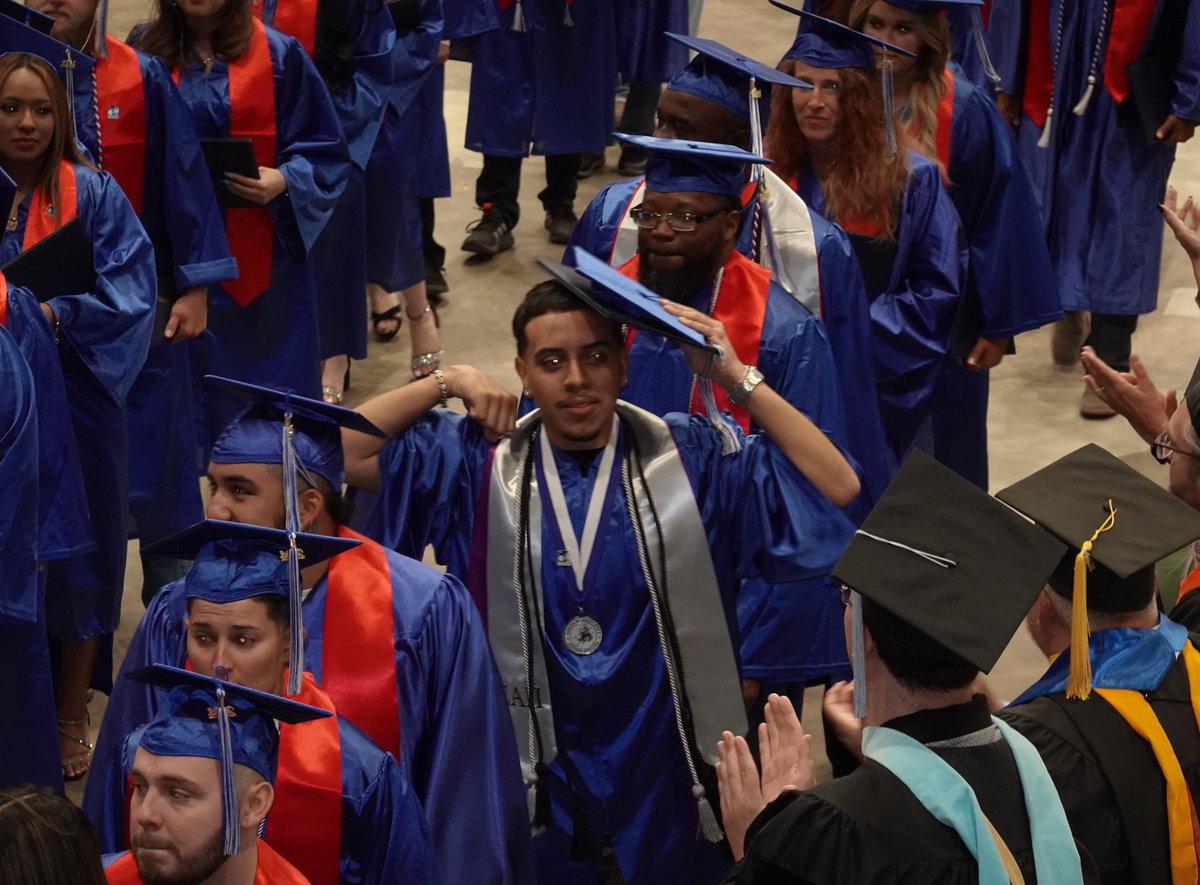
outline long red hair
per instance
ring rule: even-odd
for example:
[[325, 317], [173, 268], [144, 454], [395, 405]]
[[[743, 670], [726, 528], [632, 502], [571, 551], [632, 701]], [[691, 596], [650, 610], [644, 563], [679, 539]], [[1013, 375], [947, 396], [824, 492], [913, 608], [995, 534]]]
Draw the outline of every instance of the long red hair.
[[[831, 153], [836, 158], [820, 183], [827, 217], [847, 227], [868, 227], [879, 231], [881, 238], [894, 238], [898, 212], [909, 174], [906, 150], [908, 140], [893, 122], [899, 146], [894, 157], [889, 152], [879, 88], [868, 73], [856, 68], [841, 68], [838, 105], [840, 118]], [[773, 171], [789, 182], [796, 177], [808, 158], [808, 144], [797, 123], [790, 88], [773, 89], [770, 120], [764, 139], [764, 151], [774, 162]], [[781, 71], [795, 76], [797, 62], [785, 59], [779, 66]]]

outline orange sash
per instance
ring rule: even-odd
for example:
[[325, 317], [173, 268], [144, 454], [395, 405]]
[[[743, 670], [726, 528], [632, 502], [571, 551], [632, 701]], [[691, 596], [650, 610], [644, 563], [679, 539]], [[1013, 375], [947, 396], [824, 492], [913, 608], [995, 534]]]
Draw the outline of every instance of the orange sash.
[[[276, 148], [274, 73], [264, 25], [255, 20], [251, 39], [243, 55], [228, 64], [230, 119], [230, 137], [251, 138], [256, 161], [259, 166], [274, 167], [277, 163]], [[274, 234], [266, 207], [225, 209], [225, 231], [232, 255], [236, 259], [239, 275], [237, 279], [225, 282], [222, 286], [239, 306], [246, 307], [267, 290], [270, 284]], [[180, 73], [176, 68], [171, 74], [178, 85]]]
[[[317, 0], [276, 0], [273, 20], [269, 23], [271, 27], [299, 41], [307, 54], [311, 59], [314, 53], [317, 16]], [[263, 8], [262, 0], [256, 0], [250, 4], [256, 18], [261, 19]]]
[[379, 545], [344, 526], [338, 526], [338, 537], [361, 540], [363, 545], [332, 558], [328, 570], [322, 646], [322, 685], [342, 714], [398, 760], [402, 758], [400, 748], [399, 706], [397, 691], [391, 578], [385, 551]]
[[47, 194], [39, 187], [33, 193], [27, 216], [22, 243], [22, 252], [27, 250], [63, 225], [74, 219], [77, 213], [77, 197], [75, 171], [68, 161], [62, 160], [58, 171], [60, 195], [60, 205], [56, 207], [50, 204]]
[[[265, 839], [315, 885], [335, 885], [339, 882], [342, 789], [340, 740], [336, 716], [294, 725], [281, 723], [275, 786], [275, 802], [269, 815]], [[306, 672], [303, 676], [300, 694], [293, 700], [333, 712], [337, 712], [328, 695], [317, 686], [311, 674]]]
[[1176, 606], [1189, 594], [1200, 587], [1200, 565], [1198, 565], [1182, 580], [1176, 602]]
[[134, 49], [110, 36], [107, 39], [108, 57], [97, 59], [95, 73], [96, 99], [102, 168], [114, 177], [136, 213], [141, 216], [142, 207], [146, 137], [146, 119], [144, 89], [141, 69]]
[[955, 89], [953, 76], [949, 68], [943, 71], [945, 91], [937, 109], [937, 131], [935, 135], [937, 158], [942, 168], [943, 181], [948, 180], [948, 172], [950, 165], [952, 144], [953, 110]]
[[[308, 881], [300, 872], [262, 840], [257, 840], [257, 864], [253, 885], [307, 885]], [[132, 853], [126, 853], [111, 864], [105, 871], [105, 876], [109, 885], [142, 885]]]
[[[748, 366], [757, 364], [771, 276], [770, 270], [749, 260], [734, 250], [725, 264], [720, 293], [711, 315], [723, 323], [732, 346], [739, 359]], [[744, 431], [749, 432], [750, 418], [744, 408], [731, 406], [725, 391], [714, 385], [715, 398], [719, 409], [730, 412]], [[618, 270], [627, 277], [634, 280], [638, 278], [639, 257], [635, 255]], [[698, 391], [694, 384], [689, 403], [689, 410], [694, 413], [703, 413]]]
[[7, 319], [7, 284], [2, 272], [0, 272], [0, 327], [5, 327]]

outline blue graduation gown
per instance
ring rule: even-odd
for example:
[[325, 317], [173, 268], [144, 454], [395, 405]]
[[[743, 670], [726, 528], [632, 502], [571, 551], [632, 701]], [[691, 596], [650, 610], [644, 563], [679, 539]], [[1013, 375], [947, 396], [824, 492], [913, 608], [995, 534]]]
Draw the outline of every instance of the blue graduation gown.
[[[1096, 88], [1082, 117], [1071, 112], [1084, 94], [1089, 61], [1100, 22], [1101, 4], [1049, 1], [1050, 45], [1054, 47], [1054, 29], [1061, 6], [1063, 29], [1055, 86], [1055, 112], [1049, 148], [1036, 147], [1041, 130], [1022, 114], [1017, 141], [1039, 199], [1050, 254], [1057, 273], [1063, 310], [1132, 315], [1153, 312], [1157, 302], [1160, 256], [1164, 225], [1156, 206], [1161, 202], [1175, 154], [1174, 146], [1148, 144], [1131, 109], [1117, 104], [1102, 83], [1104, 58], [1102, 52]], [[989, 19], [987, 44], [1002, 80], [1001, 91], [1019, 96], [1025, 71], [1026, 13], [1019, 4], [996, 4]], [[1200, 5], [1192, 2], [1180, 14], [1182, 51], [1176, 70], [1169, 112], [1185, 120], [1200, 121]], [[1155, 0], [1155, 16], [1178, 4]], [[1143, 56], [1155, 52], [1153, 45], [1144, 48]]]
[[[272, 250], [270, 287], [246, 308], [239, 307], [220, 285], [211, 289], [208, 325], [203, 341], [203, 369], [207, 372], [266, 386], [295, 390], [299, 394], [319, 399], [320, 387], [316, 293], [310, 253], [344, 188], [349, 172], [349, 156], [335, 109], [317, 71], [298, 42], [268, 27], [266, 31], [275, 84], [276, 166], [287, 178], [287, 191], [267, 206], [273, 233], [272, 242], [261, 246]], [[227, 64], [217, 59], [207, 77], [197, 60], [181, 73], [179, 88], [200, 137], [229, 137], [230, 116]], [[232, 416], [212, 403], [206, 403], [210, 433], [215, 437]]]
[[[353, 359], [366, 359], [366, 298], [358, 283], [366, 278], [366, 198], [363, 176], [373, 150], [393, 83], [393, 54], [396, 35], [385, 5], [374, 6], [359, 0], [341, 4], [345, 20], [342, 25], [346, 34], [358, 35], [353, 48], [353, 77], [343, 86], [329, 91], [350, 153], [352, 166], [346, 186], [314, 248], [312, 256], [317, 287], [321, 359], [346, 353]], [[327, 83], [332, 63], [341, 59], [328, 59], [319, 51], [313, 61]]]
[[0, 483], [5, 503], [0, 512], [0, 641], [0, 676], [8, 695], [4, 727], [0, 729], [0, 787], [30, 782], [40, 786], [61, 788], [62, 782], [57, 754], [53, 689], [40, 599], [42, 591], [38, 563], [38, 428], [33, 375], [15, 339], [0, 325]]
[[[399, 764], [339, 713], [337, 720], [342, 780], [342, 806], [339, 882], [381, 885], [397, 882], [433, 885], [439, 881], [423, 810]], [[130, 745], [126, 734], [105, 745], [105, 755], [101, 756], [99, 744], [87, 784], [84, 807], [92, 822], [103, 854], [128, 848], [128, 822], [126, 818], [126, 783], [136, 747]], [[147, 719], [153, 716], [163, 696], [161, 690], [138, 685], [145, 695]], [[264, 840], [271, 845], [271, 819], [268, 814]], [[169, 585], [174, 595], [181, 596], [179, 584]], [[169, 658], [171, 664], [182, 663], [182, 657]]]
[[[159, 289], [171, 294], [236, 278], [237, 266], [230, 254], [219, 209], [188, 111], [161, 60], [135, 51], [142, 78], [146, 135], [141, 205], [134, 207], [154, 247], [160, 280]], [[193, 384], [195, 352], [192, 344], [165, 339], [151, 343], [144, 365], [129, 394], [127, 403], [130, 457], [129, 496], [138, 534], [145, 544], [179, 530], [203, 518], [197, 478], [204, 469], [198, 458]], [[90, 128], [79, 135], [94, 156], [103, 157], [93, 116]], [[111, 57], [100, 66], [100, 77], [115, 60]]]
[[[909, 151], [910, 176], [899, 211], [896, 254], [886, 289], [869, 306], [880, 412], [890, 448], [898, 463], [906, 456], [929, 421], [934, 387], [945, 360], [955, 322], [967, 256], [957, 212], [942, 186], [937, 165]], [[820, 184], [810, 167], [802, 168], [796, 190], [814, 212], [824, 213], [824, 202]]]
[[968, 371], [961, 362], [978, 338], [1005, 339], [1054, 321], [1061, 316], [1057, 282], [1041, 230], [1035, 198], [1011, 136], [993, 101], [952, 66], [954, 85], [948, 192], [959, 217], [971, 252], [952, 352], [936, 384], [932, 400], [933, 455], [981, 488], [987, 489], [987, 429], [988, 373]]
[[[391, 583], [402, 767], [425, 811], [423, 820], [428, 820], [441, 882], [477, 882], [483, 885], [517, 885], [531, 881], [528, 819], [510, 719], [480, 619], [461, 583], [397, 553], [386, 551]], [[122, 674], [156, 662], [180, 663], [187, 652], [182, 623], [187, 611], [181, 583], [170, 584], [152, 601], [128, 648]], [[121, 677], [115, 687], [97, 741], [96, 759], [110, 759], [123, 737], [152, 715], [156, 691]], [[304, 600], [305, 666], [322, 685], [322, 642], [328, 587], [324, 577]], [[101, 807], [101, 794], [91, 788], [92, 777], [85, 792], [84, 807], [95, 819]]]
[[499, 27], [499, 8], [495, 0], [443, 0], [445, 22], [443, 39], [450, 40], [466, 39], [481, 34]]
[[688, 0], [621, 0], [616, 9], [616, 46], [618, 57], [618, 71], [625, 82], [666, 82], [688, 62], [688, 51], [683, 45], [664, 36], [664, 32], [688, 34]]
[[[549, 791], [553, 823], [534, 839], [540, 882], [593, 884], [597, 874], [597, 860], [571, 861], [573, 839], [589, 832], [595, 839], [611, 838], [626, 883], [677, 882], [719, 882], [731, 863], [726, 846], [696, 839], [696, 804], [673, 721], [665, 671], [619, 482], [612, 482], [595, 545], [605, 556], [593, 560], [587, 583], [588, 612], [604, 624], [604, 648], [585, 658], [569, 653], [563, 645], [563, 623], [576, 613], [578, 592], [570, 575], [545, 556], [540, 574], [546, 628], [543, 637], [555, 711], [559, 756], [550, 766], [553, 781]], [[740, 453], [722, 457], [720, 438], [702, 417], [674, 414], [667, 418], [690, 482], [699, 511], [730, 626], [734, 632], [733, 597], [739, 580], [758, 575], [772, 581], [827, 572], [848, 538], [850, 526], [762, 436], [749, 437]], [[489, 449], [475, 423], [438, 409], [386, 445], [380, 456], [381, 500], [377, 512], [385, 544], [432, 545], [452, 573], [466, 574], [481, 485], [487, 479]], [[594, 461], [584, 477], [570, 457], [558, 452], [560, 476], [573, 522], [580, 526], [598, 466]], [[553, 519], [543, 518], [543, 550], [558, 550]], [[569, 779], [576, 796], [565, 795], [561, 785]]]
[[951, 39], [951, 57], [967, 80], [986, 91], [990, 91], [993, 85], [986, 75], [975, 37], [972, 20], [975, 13], [974, 9], [967, 7], [950, 6], [943, 9], [942, 14], [945, 16]]
[[[616, 83], [616, 50], [613, 0], [579, 0], [569, 6], [573, 25], [563, 24], [566, 7], [561, 0], [522, 0], [500, 13], [500, 27], [479, 37], [472, 69], [465, 147], [492, 156], [523, 157], [529, 154], [599, 153], [603, 151], [613, 129], [613, 96]], [[514, 31], [511, 26], [518, 6], [523, 12], [525, 31]]]
[[[118, 625], [125, 564], [128, 469], [125, 399], [147, 354], [156, 288], [152, 244], [123, 194], [110, 175], [75, 166], [78, 216], [93, 242], [93, 259], [97, 275], [96, 291], [57, 297], [48, 301], [60, 324], [60, 335], [71, 345], [61, 351], [66, 391], [79, 454], [96, 551], [53, 563], [48, 566], [47, 621], [51, 635], [68, 643], [112, 633]], [[30, 201], [29, 197], [19, 206], [16, 231], [6, 232], [0, 242], [0, 261], [9, 261], [20, 253]], [[110, 675], [97, 668], [95, 686], [107, 691]]]

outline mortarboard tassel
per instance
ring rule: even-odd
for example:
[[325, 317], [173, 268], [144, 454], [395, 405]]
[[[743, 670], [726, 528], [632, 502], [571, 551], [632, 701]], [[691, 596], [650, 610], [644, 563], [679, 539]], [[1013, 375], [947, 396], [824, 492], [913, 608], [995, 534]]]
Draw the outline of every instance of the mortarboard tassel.
[[865, 719], [867, 711], [867, 692], [865, 674], [865, 660], [862, 609], [862, 599], [858, 591], [851, 591], [851, 658], [853, 689], [853, 715], [859, 719]]
[[1094, 569], [1091, 551], [1099, 535], [1112, 529], [1115, 523], [1115, 510], [1110, 499], [1108, 503], [1109, 515], [1088, 540], [1084, 542], [1075, 558], [1073, 580], [1071, 633], [1069, 669], [1066, 697], [1086, 700], [1091, 692], [1091, 669], [1089, 653], [1089, 638], [1090, 632], [1087, 614], [1087, 572]]
[[1086, 90], [1080, 100], [1073, 109], [1073, 113], [1077, 116], [1082, 116], [1085, 112], [1089, 104], [1093, 94], [1096, 82], [1096, 76], [1093, 74], [1088, 74]]
[[515, 5], [514, 16], [512, 26], [512, 30], [518, 32], [523, 32], [526, 30], [523, 17], [522, 0], [515, 0]]
[[573, 27], [575, 23], [574, 22], [571, 13], [571, 4], [572, 0], [565, 0], [564, 5], [564, 10], [563, 23], [565, 27]]
[[979, 7], [972, 7], [972, 28], [977, 49], [985, 75], [994, 87], [1000, 84], [1001, 78], [994, 66], [987, 47], [981, 15]]
[[897, 144], [895, 134], [894, 105], [893, 76], [891, 57], [885, 52], [882, 57], [879, 64], [881, 75], [881, 87], [885, 130], [889, 152], [889, 158], [895, 157], [897, 150]]
[[[74, 75], [75, 63], [68, 48], [65, 53], [65, 57], [62, 66], [65, 72], [66, 90], [69, 105], [73, 106], [75, 100]], [[78, 142], [78, 136], [76, 122], [74, 113], [70, 113], [69, 115], [71, 130], [71, 138]]]
[[290, 410], [285, 411], [282, 432], [282, 467], [284, 491], [285, 527], [289, 534], [289, 548], [280, 555], [288, 562], [290, 633], [289, 672], [285, 694], [292, 696], [299, 694], [304, 666], [301, 605], [302, 587], [299, 562], [302, 555], [296, 545], [295, 534], [300, 531], [297, 490], [296, 486], [297, 462], [293, 442], [294, 434], [293, 417]]
[[224, 856], [234, 856], [240, 852], [240, 826], [238, 802], [234, 777], [234, 766], [229, 719], [230, 714], [226, 702], [226, 694], [223, 687], [218, 686], [216, 690], [217, 709], [208, 713], [217, 719], [221, 756], [222, 815], [224, 836], [223, 850]]
[[716, 403], [712, 380], [708, 378], [699, 378], [698, 388], [705, 417], [721, 436], [722, 442], [722, 454], [729, 454], [739, 451], [741, 447], [739, 439], [722, 415]]
[[722, 841], [724, 836], [711, 805], [707, 798], [705, 788], [697, 782], [692, 788], [693, 796], [697, 799], [699, 818], [700, 833], [706, 841], [717, 843]]
[[97, 6], [94, 22], [95, 37], [93, 54], [98, 61], [108, 57], [107, 45], [107, 22], [108, 0], [100, 0]]

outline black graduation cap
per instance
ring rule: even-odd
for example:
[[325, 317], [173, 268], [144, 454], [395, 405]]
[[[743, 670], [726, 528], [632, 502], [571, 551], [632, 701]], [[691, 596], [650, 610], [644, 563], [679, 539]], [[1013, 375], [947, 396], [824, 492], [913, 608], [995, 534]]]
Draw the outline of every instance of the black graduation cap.
[[921, 452], [914, 452], [899, 470], [832, 571], [833, 577], [929, 637], [933, 641], [986, 673], [994, 666], [1064, 551], [1063, 545], [980, 489]]
[[1090, 663], [1087, 656], [1088, 610], [1118, 612], [1138, 611], [1149, 603], [1153, 593], [1153, 566], [1159, 559], [1200, 538], [1200, 513], [1095, 444], [1088, 444], [996, 494], [998, 498], [1037, 523], [1044, 530], [1070, 547], [1052, 576], [1049, 585], [1062, 596], [1072, 599], [1071, 671], [1066, 695], [1085, 699], [1090, 691]]
[[594, 310], [609, 319], [683, 343], [715, 352], [716, 348], [697, 332], [687, 327], [665, 311], [659, 303], [661, 297], [640, 283], [627, 277], [579, 247], [571, 247], [570, 256], [577, 266], [573, 269], [556, 262], [536, 259], [538, 264]]

